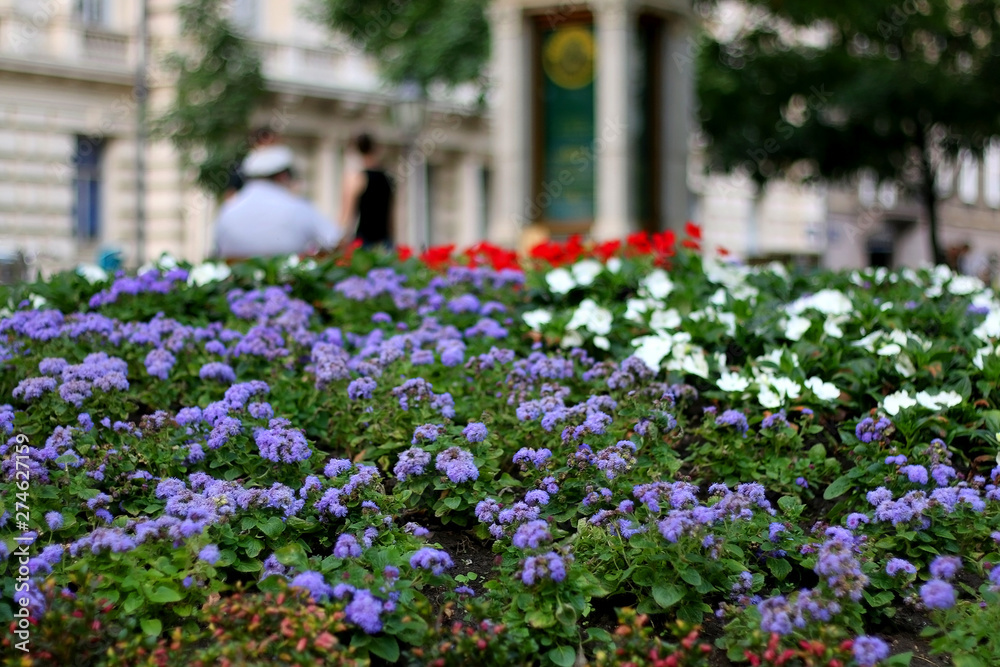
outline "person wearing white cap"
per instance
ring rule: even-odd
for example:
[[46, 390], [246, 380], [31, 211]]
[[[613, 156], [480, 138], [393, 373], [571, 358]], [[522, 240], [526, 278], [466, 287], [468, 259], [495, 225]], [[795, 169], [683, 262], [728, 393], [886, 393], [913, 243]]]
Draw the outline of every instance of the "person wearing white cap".
[[344, 234], [307, 201], [291, 192], [292, 172], [294, 156], [290, 148], [282, 145], [269, 145], [251, 151], [242, 164], [241, 171], [246, 183], [238, 193], [223, 204], [215, 224], [215, 255], [221, 259], [234, 260], [305, 253], [316, 250], [334, 249]]

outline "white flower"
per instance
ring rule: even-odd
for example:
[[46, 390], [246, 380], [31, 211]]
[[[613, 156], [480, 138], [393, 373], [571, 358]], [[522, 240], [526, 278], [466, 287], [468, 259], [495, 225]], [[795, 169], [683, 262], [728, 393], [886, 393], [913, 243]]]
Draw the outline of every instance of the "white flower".
[[880, 311], [882, 312], [886, 312], [890, 310], [895, 306], [892, 302], [884, 302], [880, 307]]
[[623, 264], [621, 259], [617, 257], [612, 257], [607, 260], [606, 266], [607, 270], [613, 274], [617, 274], [621, 269]]
[[91, 264], [82, 264], [76, 268], [76, 273], [85, 279], [89, 284], [93, 284], [106, 281], [108, 278], [108, 273], [98, 266]]
[[594, 345], [598, 348], [604, 350], [610, 350], [610, 342], [607, 337], [603, 336], [595, 336], [593, 340]]
[[266, 276], [264, 269], [255, 269], [252, 275], [254, 281], [258, 283], [262, 282]]
[[840, 291], [832, 289], [823, 289], [816, 293], [799, 299], [785, 308], [789, 314], [795, 315], [800, 314], [808, 309], [816, 310], [826, 315], [846, 315], [854, 312], [854, 306], [851, 300]]
[[158, 267], [164, 270], [170, 270], [178, 267], [178, 263], [176, 259], [168, 253], [164, 252], [156, 262]]
[[302, 271], [312, 271], [317, 268], [317, 264], [314, 260], [310, 258], [302, 262], [301, 267], [300, 267]]
[[973, 329], [972, 334], [981, 340], [985, 342], [992, 338], [1000, 337], [1000, 311], [996, 310], [991, 310], [980, 325]]
[[561, 348], [566, 348], [577, 347], [583, 344], [584, 340], [581, 334], [578, 331], [570, 330], [565, 332], [560, 343]]
[[288, 270], [293, 269], [298, 266], [300, 262], [300, 257], [296, 254], [289, 254], [282, 266], [282, 269]]
[[719, 288], [712, 296], [710, 299], [710, 303], [717, 306], [722, 306], [726, 304], [727, 298], [727, 294], [724, 288]]
[[629, 299], [626, 303], [626, 312], [624, 316], [627, 320], [638, 322], [642, 322], [643, 320], [642, 315], [648, 311], [649, 306], [646, 300], [640, 299]]
[[805, 382], [806, 388], [810, 389], [817, 398], [823, 401], [836, 401], [840, 396], [841, 392], [834, 384], [824, 381], [820, 378], [815, 376], [808, 378]]
[[960, 275], [952, 278], [947, 287], [949, 293], [956, 295], [966, 295], [982, 291], [985, 287], [982, 281], [978, 278], [974, 276], [968, 276]]
[[709, 374], [709, 367], [703, 349], [699, 347], [695, 347], [690, 353], [683, 358], [681, 365], [681, 369], [688, 373], [702, 378], [707, 379]]
[[567, 330], [574, 330], [584, 327], [598, 335], [606, 335], [610, 333], [613, 322], [613, 314], [608, 310], [601, 307], [592, 299], [587, 298], [581, 303], [566, 326]]
[[572, 266], [572, 274], [578, 285], [583, 286], [589, 286], [594, 280], [604, 269], [604, 265], [597, 260], [589, 259], [583, 259]]
[[793, 316], [787, 320], [785, 327], [785, 335], [789, 340], [798, 341], [806, 332], [811, 326], [811, 320], [798, 316]]
[[901, 409], [907, 409], [917, 404], [916, 400], [905, 391], [901, 390], [887, 396], [883, 400], [883, 408], [890, 416], [894, 416], [898, 414]]
[[575, 280], [569, 271], [564, 268], [557, 268], [548, 272], [545, 279], [551, 292], [555, 294], [566, 294], [576, 286]]
[[902, 350], [899, 344], [894, 343], [890, 343], [879, 348], [877, 352], [878, 356], [891, 356], [898, 355]]
[[33, 309], [40, 309], [47, 305], [47, 300], [43, 297], [39, 295], [35, 294], [30, 294], [29, 297], [30, 302]]
[[655, 371], [659, 369], [663, 359], [670, 353], [673, 345], [673, 339], [669, 336], [658, 335], [660, 336], [645, 336], [637, 338], [632, 341], [632, 345], [636, 347], [636, 351], [632, 354], [641, 360], [650, 368]]
[[908, 354], [902, 353], [896, 359], [895, 368], [903, 377], [911, 377], [916, 373], [916, 369]]
[[656, 299], [663, 300], [672, 292], [674, 285], [666, 272], [661, 269], [655, 269], [640, 282], [640, 293], [644, 292]]
[[728, 336], [732, 338], [735, 334], [736, 328], [736, 317], [734, 313], [726, 312], [718, 312], [718, 321], [726, 326]]
[[943, 392], [933, 396], [924, 391], [916, 393], [916, 401], [922, 406], [933, 411], [936, 411], [955, 406], [962, 402], [962, 397], [958, 393], [953, 391]]
[[799, 397], [802, 386], [786, 377], [776, 377], [770, 380], [772, 386], [778, 394], [784, 397], [795, 399]]
[[843, 331], [839, 325], [848, 318], [841, 316], [836, 317], [832, 316], [828, 316], [823, 325], [824, 333], [829, 337], [839, 339], [843, 337]]
[[883, 333], [880, 331], [875, 331], [860, 339], [850, 344], [856, 347], [862, 347], [870, 352], [874, 353], [875, 349], [874, 344], [883, 337]]
[[743, 392], [749, 387], [750, 383], [748, 379], [741, 377], [737, 372], [723, 372], [716, 385], [723, 391], [730, 392]]
[[187, 283], [190, 286], [203, 286], [213, 282], [224, 280], [230, 276], [231, 272], [230, 268], [226, 264], [207, 262], [191, 269], [188, 276]]
[[758, 400], [761, 405], [766, 408], [777, 408], [782, 406], [782, 398], [768, 385], [763, 384], [759, 385]]
[[540, 331], [543, 326], [552, 320], [552, 313], [543, 309], [537, 309], [523, 314], [522, 319], [528, 327], [534, 331]]
[[657, 310], [650, 316], [649, 325], [653, 330], [658, 332], [670, 329], [675, 329], [681, 325], [681, 317], [676, 309], [671, 308], [665, 311], [661, 310]]

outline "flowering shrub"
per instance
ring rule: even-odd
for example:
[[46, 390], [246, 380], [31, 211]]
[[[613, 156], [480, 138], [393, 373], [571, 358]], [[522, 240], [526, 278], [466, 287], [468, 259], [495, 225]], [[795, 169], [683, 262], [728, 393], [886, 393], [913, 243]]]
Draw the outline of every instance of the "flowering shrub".
[[[667, 232], [596, 245], [577, 239], [540, 245], [522, 265], [513, 254], [484, 244], [461, 254], [448, 247], [389, 255], [356, 250], [338, 259], [257, 261], [234, 267], [180, 265], [166, 258], [137, 275], [67, 274], [0, 292], [0, 573], [3, 583], [0, 622], [31, 625], [36, 656], [93, 655], [96, 664], [246, 664], [250, 661], [465, 664], [471, 660], [569, 666], [581, 661], [631, 660], [637, 664], [697, 664], [727, 656], [755, 664], [903, 664], [887, 643], [903, 610], [935, 629], [917, 648], [993, 660], [999, 563], [1000, 300], [982, 284], [944, 269], [793, 274], [780, 266], [744, 267], [701, 249], [700, 231], [690, 225], [680, 239]], [[651, 622], [623, 619], [631, 634], [612, 635], [594, 625], [610, 608], [627, 606]], [[723, 628], [713, 642], [687, 638], [713, 617]], [[653, 628], [685, 628], [665, 643]]]

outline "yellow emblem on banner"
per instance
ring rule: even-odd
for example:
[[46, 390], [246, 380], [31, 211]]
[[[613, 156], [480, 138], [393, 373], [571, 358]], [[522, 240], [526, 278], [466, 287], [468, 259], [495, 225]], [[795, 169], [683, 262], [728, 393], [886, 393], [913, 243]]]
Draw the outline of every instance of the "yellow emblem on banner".
[[579, 89], [591, 83], [594, 77], [595, 41], [590, 29], [580, 26], [569, 26], [557, 30], [548, 37], [544, 46], [542, 59], [543, 69], [547, 75], [557, 86], [567, 89]]

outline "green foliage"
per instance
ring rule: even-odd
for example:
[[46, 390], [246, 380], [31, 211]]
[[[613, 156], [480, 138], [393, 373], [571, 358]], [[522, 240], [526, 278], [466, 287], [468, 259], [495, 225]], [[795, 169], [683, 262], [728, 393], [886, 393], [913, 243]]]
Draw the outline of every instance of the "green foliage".
[[[932, 0], [891, 3], [820, 0], [788, 3], [769, 0], [750, 0], [746, 4], [751, 17], [732, 39], [703, 38], [697, 61], [701, 126], [710, 139], [708, 150], [712, 166], [728, 171], [744, 168], [759, 182], [791, 175], [841, 180], [852, 176], [863, 168], [874, 170], [879, 178], [898, 182], [918, 193], [933, 216], [934, 197], [933, 180], [938, 160], [965, 146], [978, 153], [1000, 129], [1000, 50], [995, 46], [1000, 22], [994, 0]], [[700, 3], [703, 16], [725, 11], [723, 4], [712, 0]], [[801, 40], [811, 28], [813, 40]]]
[[167, 65], [177, 76], [175, 100], [155, 124], [155, 131], [162, 136], [168, 137], [181, 152], [185, 160], [197, 168], [199, 185], [216, 196], [225, 190], [231, 170], [238, 165], [247, 152], [251, 115], [263, 99], [265, 92], [260, 58], [254, 47], [238, 33], [226, 16], [226, 3], [221, 0], [188, 0], [178, 7], [182, 33], [191, 39], [191, 51], [172, 53], [167, 60]]
[[350, 40], [378, 62], [386, 79], [394, 84], [412, 80], [425, 89], [435, 84], [453, 86], [469, 82], [482, 82], [483, 72], [490, 55], [490, 32], [486, 12], [489, 0], [315, 0], [315, 13], [319, 21], [335, 31], [347, 35]]

